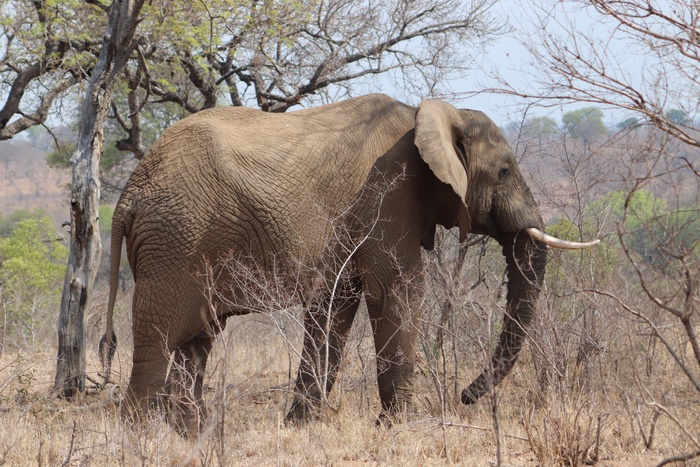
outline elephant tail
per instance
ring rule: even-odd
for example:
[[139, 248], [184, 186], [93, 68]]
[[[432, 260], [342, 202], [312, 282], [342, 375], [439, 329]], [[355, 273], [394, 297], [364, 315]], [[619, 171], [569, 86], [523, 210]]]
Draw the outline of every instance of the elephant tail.
[[119, 273], [121, 258], [122, 240], [125, 230], [124, 223], [117, 219], [117, 209], [114, 215], [111, 236], [110, 270], [109, 273], [109, 294], [105, 333], [100, 340], [98, 352], [102, 368], [104, 380], [105, 384], [109, 382], [112, 360], [116, 350], [117, 344], [117, 339], [114, 331], [113, 318], [113, 314], [119, 283]]

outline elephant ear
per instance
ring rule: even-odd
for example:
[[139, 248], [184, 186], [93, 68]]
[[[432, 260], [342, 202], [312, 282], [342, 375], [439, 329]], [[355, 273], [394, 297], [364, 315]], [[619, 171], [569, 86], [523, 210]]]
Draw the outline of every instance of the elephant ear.
[[416, 116], [415, 138], [414, 142], [418, 149], [422, 158], [428, 165], [437, 178], [443, 182], [449, 184], [462, 202], [459, 208], [457, 223], [460, 231], [460, 241], [464, 240], [471, 229], [471, 218], [466, 203], [468, 181], [465, 169], [456, 148], [457, 139], [460, 135], [459, 126], [461, 122], [460, 112], [453, 106], [441, 100], [427, 100], [422, 102], [418, 109]]
[[462, 201], [466, 204], [467, 184], [467, 178], [464, 166], [458, 155], [456, 147], [456, 141], [459, 134], [458, 125], [461, 120], [459, 112], [455, 107], [441, 100], [426, 100], [420, 104], [416, 116], [415, 138], [414, 142], [418, 149], [422, 158], [428, 165], [437, 178], [443, 182], [450, 185]]

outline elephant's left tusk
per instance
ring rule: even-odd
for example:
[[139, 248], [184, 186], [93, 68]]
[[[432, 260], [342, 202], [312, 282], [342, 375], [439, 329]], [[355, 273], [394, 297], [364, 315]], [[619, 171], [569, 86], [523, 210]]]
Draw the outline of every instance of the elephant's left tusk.
[[599, 238], [588, 242], [576, 242], [563, 240], [549, 235], [535, 228], [528, 228], [524, 230], [533, 238], [554, 248], [567, 249], [582, 249], [591, 247], [599, 243]]

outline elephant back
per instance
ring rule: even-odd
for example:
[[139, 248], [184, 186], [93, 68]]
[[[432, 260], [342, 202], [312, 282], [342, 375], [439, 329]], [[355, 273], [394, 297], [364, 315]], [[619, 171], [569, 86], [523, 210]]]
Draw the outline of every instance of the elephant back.
[[264, 262], [273, 262], [282, 257], [308, 262], [322, 256], [337, 226], [333, 224], [360, 195], [375, 162], [392, 148], [401, 137], [412, 130], [414, 109], [385, 96], [373, 95], [332, 105], [284, 114], [272, 114], [240, 107], [208, 109], [186, 118], [167, 129], [138, 166], [124, 191], [120, 205], [132, 215], [134, 232], [127, 236], [127, 245], [135, 258], [141, 245], [158, 242], [165, 243], [181, 263], [191, 264], [193, 258], [208, 256], [212, 260], [232, 252]]

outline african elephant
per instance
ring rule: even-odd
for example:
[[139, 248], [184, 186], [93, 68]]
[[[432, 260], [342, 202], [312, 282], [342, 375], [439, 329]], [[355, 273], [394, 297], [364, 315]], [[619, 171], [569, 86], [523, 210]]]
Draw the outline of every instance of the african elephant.
[[[135, 281], [133, 304], [133, 368], [125, 397], [138, 410], [146, 407], [170, 388], [173, 377], [192, 380], [195, 411], [182, 408], [185, 426], [201, 409], [202, 377], [214, 336], [227, 317], [253, 311], [244, 291], [232, 286], [216, 298], [215, 317], [203, 292], [201, 274], [203, 259], [215, 264], [225, 256], [235, 256], [244, 270], [249, 264], [265, 272], [302, 271], [292, 284], [307, 309], [304, 351], [289, 420], [303, 419], [318, 408], [321, 394], [318, 381], [325, 381], [325, 392], [332, 386], [346, 337], [362, 297], [366, 301], [381, 369], [377, 374], [382, 410], [379, 417], [403, 411], [410, 405], [416, 352], [415, 305], [421, 300], [422, 268], [420, 248], [433, 249], [436, 225], [458, 227], [462, 241], [469, 233], [488, 234], [500, 243], [507, 263], [508, 279], [507, 309], [501, 336], [490, 366], [462, 394], [463, 403], [472, 403], [508, 375], [524, 342], [526, 325], [531, 321], [545, 270], [546, 242], [557, 242], [544, 234], [541, 215], [510, 148], [497, 126], [482, 112], [458, 109], [441, 100], [426, 100], [416, 109], [384, 95], [370, 95], [337, 103], [283, 114], [271, 114], [245, 108], [214, 108], [189, 116], [167, 129], [130, 176], [114, 212], [111, 248], [110, 288], [104, 350], [116, 346], [112, 324], [122, 239], [126, 236], [126, 250]], [[238, 285], [234, 267], [216, 276]], [[179, 373], [168, 372], [171, 354], [180, 359]], [[317, 368], [328, 370], [320, 380]]]

